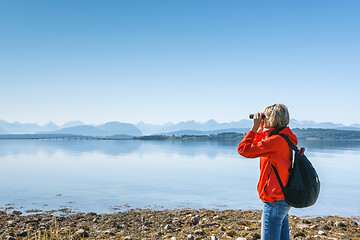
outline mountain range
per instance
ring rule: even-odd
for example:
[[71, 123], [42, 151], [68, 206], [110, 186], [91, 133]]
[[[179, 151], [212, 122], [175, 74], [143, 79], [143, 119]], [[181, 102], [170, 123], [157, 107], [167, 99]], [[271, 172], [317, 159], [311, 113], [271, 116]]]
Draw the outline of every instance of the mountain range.
[[[24, 123], [16, 122], [10, 123], [0, 119], [0, 134], [68, 134], [92, 136], [110, 136], [123, 134], [132, 136], [151, 135], [161, 134], [166, 135], [182, 135], [186, 134], [193, 135], [204, 135], [215, 134], [223, 132], [247, 132], [252, 125], [252, 120], [244, 119], [236, 122], [219, 123], [214, 120], [210, 120], [204, 123], [193, 121], [182, 122], [175, 124], [170, 122], [163, 124], [152, 124], [141, 122], [135, 124], [116, 122], [110, 122], [98, 125], [87, 125], [80, 121], [72, 121], [58, 127], [53, 121], [41, 126], [36, 123]], [[341, 124], [326, 122], [317, 123], [313, 121], [299, 121], [292, 119], [290, 123], [290, 127], [295, 128], [316, 128], [329, 129], [352, 130], [360, 131], [360, 124], [355, 124], [348, 126]]]

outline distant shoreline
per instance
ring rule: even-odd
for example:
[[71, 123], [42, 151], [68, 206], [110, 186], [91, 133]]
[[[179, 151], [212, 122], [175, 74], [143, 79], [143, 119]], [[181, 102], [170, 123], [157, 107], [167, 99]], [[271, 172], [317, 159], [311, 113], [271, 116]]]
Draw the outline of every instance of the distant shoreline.
[[[174, 135], [165, 134], [141, 136], [131, 136], [123, 134], [108, 136], [91, 136], [72, 134], [0, 134], [0, 140], [3, 139], [9, 140], [14, 139], [14, 140], [19, 139], [48, 140], [173, 140], [196, 141], [241, 141], [245, 134], [246, 133], [230, 132], [222, 132], [224, 133], [210, 134], [182, 134]], [[328, 129], [317, 129], [313, 128], [303, 129], [295, 128], [293, 131], [299, 139], [314, 140], [360, 140], [360, 131]]]

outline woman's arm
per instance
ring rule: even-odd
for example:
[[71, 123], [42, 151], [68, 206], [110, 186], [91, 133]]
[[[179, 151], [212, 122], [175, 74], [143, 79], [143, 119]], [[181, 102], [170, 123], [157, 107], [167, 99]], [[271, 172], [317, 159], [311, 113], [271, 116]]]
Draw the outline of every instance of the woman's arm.
[[266, 139], [262, 141], [256, 142], [256, 138], [257, 134], [253, 131], [249, 131], [245, 136], [241, 142], [238, 147], [238, 153], [242, 156], [248, 158], [255, 158], [264, 156], [268, 156], [274, 153], [278, 150], [279, 143], [281, 143], [281, 139], [280, 139], [273, 137]]
[[274, 152], [274, 145], [270, 143], [270, 145], [268, 140], [265, 140], [261, 141], [263, 137], [262, 134], [263, 133], [264, 121], [261, 117], [262, 115], [263, 114], [258, 112], [254, 114], [253, 123], [253, 125], [251, 129], [246, 135], [241, 142], [238, 147], [238, 153], [243, 156], [249, 158], [254, 158], [268, 155]]
[[263, 116], [261, 115], [263, 114], [258, 112], [254, 114], [253, 123], [253, 125], [250, 131], [256, 132], [260, 134], [262, 134], [263, 130], [264, 122], [261, 116]]

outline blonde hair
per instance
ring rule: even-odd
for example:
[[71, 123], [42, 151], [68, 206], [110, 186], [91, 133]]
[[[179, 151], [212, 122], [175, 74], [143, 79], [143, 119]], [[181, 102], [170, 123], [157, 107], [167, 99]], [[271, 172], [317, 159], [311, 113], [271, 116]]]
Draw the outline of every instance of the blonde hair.
[[290, 120], [288, 109], [284, 104], [274, 104], [274, 105], [266, 107], [263, 112], [269, 119], [269, 124], [271, 128], [278, 128], [285, 127], [289, 124]]

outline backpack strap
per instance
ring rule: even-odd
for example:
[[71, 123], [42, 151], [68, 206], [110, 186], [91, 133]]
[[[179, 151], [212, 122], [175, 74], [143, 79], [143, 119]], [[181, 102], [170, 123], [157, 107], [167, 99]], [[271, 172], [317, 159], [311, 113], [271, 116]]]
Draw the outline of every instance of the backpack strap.
[[286, 128], [286, 125], [285, 127], [277, 128], [276, 128], [272, 131], [269, 133], [268, 137], [270, 137], [274, 135], [279, 135], [279, 134], [282, 130]]
[[[285, 139], [290, 147], [297, 153], [299, 152], [299, 150], [291, 141], [286, 135], [278, 133], [275, 134], [278, 135], [279, 135]], [[283, 192], [284, 192], [284, 187], [278, 172], [277, 170], [271, 162], [270, 163], [271, 167], [273, 168], [278, 181], [280, 185]], [[276, 130], [275, 128], [274, 132]]]
[[273, 165], [273, 164], [270, 163], [270, 164], [274, 171], [278, 181], [283, 192], [284, 192], [284, 187], [279, 175], [279, 174], [277, 170]]
[[292, 142], [286, 135], [280, 133], [277, 135], [279, 135], [284, 138], [292, 149], [297, 153], [299, 152], [299, 150]]

